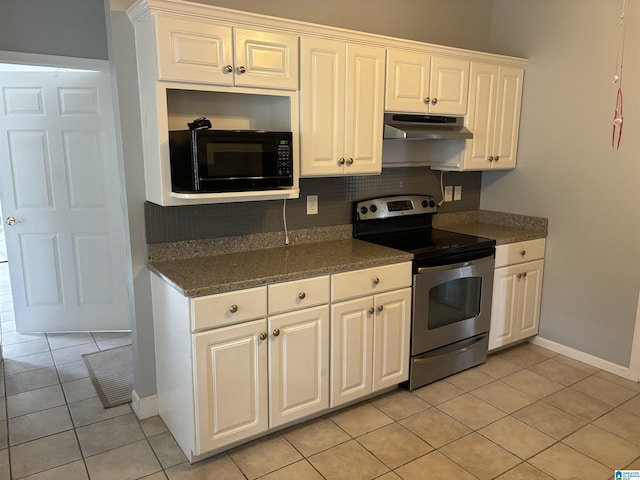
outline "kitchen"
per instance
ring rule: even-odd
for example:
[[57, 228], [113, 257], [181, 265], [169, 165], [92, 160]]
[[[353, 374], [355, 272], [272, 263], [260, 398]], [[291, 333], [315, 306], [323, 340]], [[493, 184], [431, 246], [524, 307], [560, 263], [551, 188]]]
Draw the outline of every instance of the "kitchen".
[[[414, 25], [416, 39], [480, 50], [487, 50], [529, 58], [526, 74], [517, 169], [505, 173], [489, 172], [450, 182], [463, 186], [463, 203], [478, 198], [476, 205], [464, 207], [514, 212], [550, 218], [540, 336], [625, 368], [629, 366], [639, 286], [637, 267], [640, 263], [635, 246], [640, 235], [636, 210], [638, 191], [637, 139], [627, 133], [637, 130], [637, 93], [633, 88], [638, 71], [633, 48], [638, 45], [636, 28], [627, 28], [626, 100], [626, 133], [619, 151], [612, 151], [609, 143], [611, 116], [615, 92], [610, 80], [615, 59], [618, 6], [607, 6], [594, 2], [580, 6], [568, 3], [535, 5], [494, 1], [480, 7], [468, 5], [463, 11], [435, 4], [429, 6], [447, 19], [428, 31], [407, 16], [396, 22], [382, 21], [401, 14], [377, 8], [384, 13], [370, 20], [374, 26], [359, 25], [367, 19], [356, 11], [340, 16], [341, 26], [358, 30], [376, 29], [379, 33], [407, 37], [405, 22]], [[138, 370], [135, 390], [144, 398], [155, 392], [151, 321], [144, 297], [144, 280], [137, 278], [141, 283], [140, 310], [136, 316]], [[127, 162], [127, 167], [135, 171], [127, 179], [131, 224], [144, 225], [140, 197], [140, 184], [128, 185], [138, 167]], [[332, 224], [331, 211], [334, 195], [318, 190], [309, 194], [319, 194], [319, 220]], [[311, 18], [312, 10], [300, 11], [299, 19], [335, 25], [337, 20], [323, 17], [333, 10], [327, 8]], [[436, 194], [439, 189], [438, 177], [430, 172], [422, 172], [427, 192]], [[305, 204], [290, 202], [291, 223], [304, 221]], [[138, 235], [132, 247], [143, 261], [147, 244], [133, 227], [131, 235]], [[344, 185], [328, 183], [318, 187], [348, 192], [350, 180], [344, 180]], [[274, 10], [262, 13], [286, 16], [291, 7], [273, 5]], [[245, 234], [242, 224], [228, 228], [226, 235]], [[637, 5], [630, 4], [629, 22], [637, 22]], [[238, 212], [222, 206], [216, 207], [229, 219]], [[238, 208], [243, 213], [258, 206], [245, 204]], [[121, 118], [130, 116], [126, 105], [122, 105]], [[280, 216], [270, 213], [272, 225], [278, 222]], [[231, 8], [246, 8], [234, 2]], [[329, 205], [323, 203], [329, 195]]]

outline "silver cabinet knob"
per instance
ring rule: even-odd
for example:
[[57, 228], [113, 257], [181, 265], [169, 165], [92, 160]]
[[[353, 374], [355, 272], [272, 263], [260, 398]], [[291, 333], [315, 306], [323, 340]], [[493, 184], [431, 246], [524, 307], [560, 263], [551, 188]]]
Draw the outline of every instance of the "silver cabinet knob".
[[234, 304], [229, 307], [229, 312], [232, 313], [232, 314], [237, 312], [238, 310], [238, 306]]
[[272, 331], [274, 337], [276, 337], [280, 335], [280, 330], [278, 329], [274, 329], [273, 332]]
[[431, 101], [432, 106], [433, 105], [436, 105], [438, 101], [437, 98], [433, 98]]
[[260, 340], [264, 341], [265, 340], [268, 338], [268, 334], [265, 332], [261, 332], [259, 336]]
[[345, 164], [345, 160], [344, 158], [340, 158], [338, 161], [338, 165], [341, 166], [343, 166]]
[[430, 102], [430, 97], [426, 97], [424, 100], [424, 103], [428, 105]]
[[517, 280], [518, 279], [521, 279], [523, 275], [520, 273], [516, 275]]
[[18, 223], [16, 219], [14, 217], [10, 216], [6, 218], [5, 222], [8, 226], [12, 226]]
[[489, 156], [488, 159], [489, 162], [493, 162], [494, 161], [494, 157], [493, 156]]
[[227, 65], [223, 67], [223, 68], [224, 73], [229, 73], [233, 72], [233, 68], [232, 65]]
[[521, 252], [520, 250], [520, 254], [523, 258], [526, 254], [526, 250], [522, 250]]
[[382, 312], [384, 310], [384, 306], [383, 305], [379, 305], [377, 308], [378, 312]]
[[369, 316], [370, 315], [371, 315], [375, 313], [375, 311], [374, 307], [372, 307], [368, 309]]
[[353, 158], [348, 158], [346, 162], [347, 167], [348, 166], [351, 166], [354, 162]]
[[524, 272], [522, 275], [523, 278], [526, 278], [527, 276], [527, 272]]
[[378, 277], [374, 277], [372, 280], [372, 282], [374, 285], [378, 285], [380, 283], [380, 279]]
[[307, 297], [306, 296], [305, 292], [301, 292], [298, 294], [298, 298], [301, 300], [303, 300]]
[[495, 159], [496, 162], [499, 161], [500, 158], [498, 154], [497, 156], [496, 154]]
[[244, 74], [246, 72], [246, 68], [243, 66], [241, 66], [237, 68], [237, 73], [242, 74]]

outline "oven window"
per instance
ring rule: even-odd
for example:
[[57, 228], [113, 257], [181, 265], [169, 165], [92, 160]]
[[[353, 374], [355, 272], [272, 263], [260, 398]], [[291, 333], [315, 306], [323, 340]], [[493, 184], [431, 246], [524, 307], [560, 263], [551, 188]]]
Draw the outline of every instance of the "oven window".
[[438, 285], [430, 289], [428, 301], [428, 329], [431, 330], [471, 318], [477, 317], [480, 313], [481, 293], [482, 281], [481, 277], [466, 277], [449, 281]]

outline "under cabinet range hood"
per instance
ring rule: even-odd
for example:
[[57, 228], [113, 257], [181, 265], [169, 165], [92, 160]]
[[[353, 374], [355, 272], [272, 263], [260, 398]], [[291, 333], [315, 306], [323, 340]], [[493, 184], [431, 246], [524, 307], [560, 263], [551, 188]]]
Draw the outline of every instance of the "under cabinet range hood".
[[474, 134], [464, 127], [464, 118], [448, 116], [385, 113], [384, 118], [385, 125], [384, 132], [384, 139], [428, 140], [451, 139], [472, 139]]

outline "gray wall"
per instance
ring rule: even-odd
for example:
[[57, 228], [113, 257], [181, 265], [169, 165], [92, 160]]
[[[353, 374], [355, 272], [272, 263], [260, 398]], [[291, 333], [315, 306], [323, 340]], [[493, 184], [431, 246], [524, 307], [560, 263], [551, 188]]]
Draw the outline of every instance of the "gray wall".
[[105, 23], [104, 0], [0, 0], [0, 50], [51, 55], [98, 59], [107, 59], [107, 41]]
[[616, 90], [613, 84], [621, 2], [604, 2], [600, 0], [494, 0], [492, 43], [495, 51], [529, 58], [525, 81], [517, 169], [507, 173], [483, 173], [481, 207], [549, 217], [549, 233], [544, 277], [540, 332], [542, 337], [624, 366], [629, 363], [640, 281], [640, 160], [640, 42], [640, 2], [628, 2], [624, 74], [624, 137], [619, 151], [611, 149], [612, 120]]

